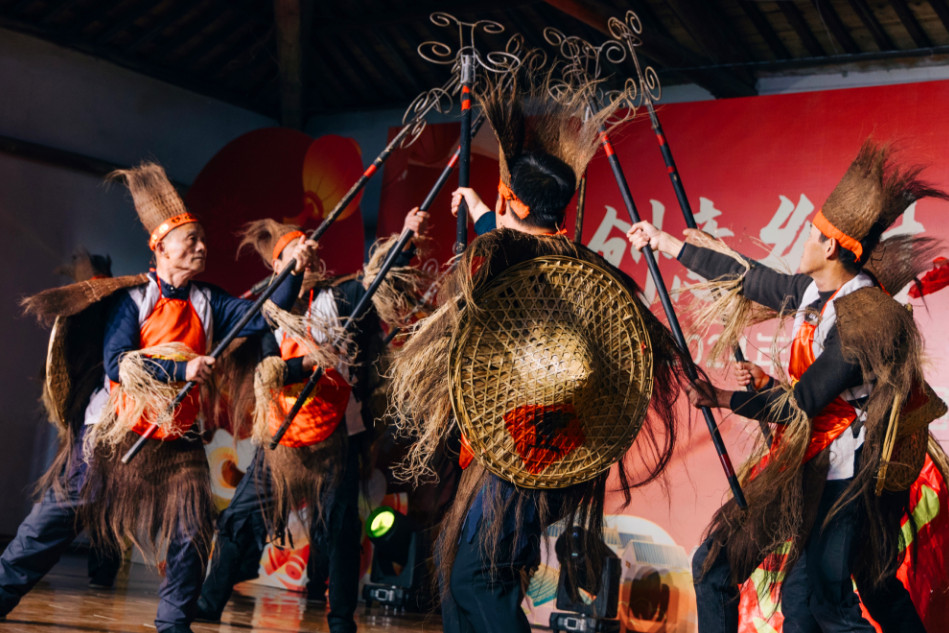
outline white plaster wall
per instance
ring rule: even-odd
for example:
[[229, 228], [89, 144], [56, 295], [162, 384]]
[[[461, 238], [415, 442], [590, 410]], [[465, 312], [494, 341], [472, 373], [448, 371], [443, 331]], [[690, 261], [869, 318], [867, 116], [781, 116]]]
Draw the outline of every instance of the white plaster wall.
[[[29, 488], [46, 466], [55, 434], [42, 415], [38, 403], [40, 388], [37, 377], [46, 355], [47, 331], [20, 315], [16, 299], [66, 281], [51, 272], [76, 246], [83, 245], [93, 253], [110, 253], [115, 274], [141, 272], [150, 263], [146, 238], [123, 187], [106, 188], [97, 176], [31, 161], [0, 152], [0, 320], [0, 427], [3, 437], [0, 448], [0, 535], [12, 535], [30, 507]], [[174, 181], [189, 185], [207, 161], [225, 144], [247, 131], [278, 124], [271, 119], [137, 74], [115, 65], [17, 33], [0, 30], [0, 134], [121, 164], [133, 164], [151, 158], [163, 164]]]

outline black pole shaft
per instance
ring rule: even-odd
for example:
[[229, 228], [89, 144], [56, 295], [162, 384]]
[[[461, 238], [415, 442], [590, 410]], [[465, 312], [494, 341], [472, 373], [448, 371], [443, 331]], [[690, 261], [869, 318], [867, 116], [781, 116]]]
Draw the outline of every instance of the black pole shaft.
[[[471, 114], [471, 89], [474, 79], [474, 56], [469, 53], [462, 53], [461, 80], [461, 119], [460, 152], [458, 167], [458, 187], [468, 187], [470, 183], [470, 164], [472, 127]], [[463, 252], [467, 245], [468, 211], [467, 204], [463, 197], [457, 213], [456, 238], [454, 249], [455, 255]]]
[[577, 195], [577, 205], [574, 235], [574, 242], [577, 244], [582, 244], [582, 234], [585, 205], [585, 199], [587, 180], [586, 171], [580, 179]]
[[[690, 361], [684, 368], [689, 379], [695, 382], [699, 377], [685, 338], [675, 313], [670, 297], [663, 280], [655, 257], [651, 249], [647, 248], [642, 250], [647, 266], [656, 286], [658, 294], [674, 338], [682, 353], [690, 357]], [[741, 508], [747, 508], [747, 503], [715, 420], [710, 408], [702, 406], [701, 409], [713, 443], [737, 504]], [[634, 224], [641, 221], [619, 161], [604, 129], [602, 133], [602, 143], [631, 220]]]
[[[645, 100], [654, 132], [674, 191], [685, 221], [688, 228], [694, 229], [698, 228], [672, 153], [651, 99], [647, 98]], [[769, 446], [772, 442], [771, 430], [766, 422], [758, 420], [759, 428]], [[736, 345], [734, 349], [735, 360], [740, 363], [745, 363], [746, 359], [740, 347]], [[750, 391], [755, 390], [753, 382], [746, 388]]]
[[[407, 228], [401, 235], [384, 262], [378, 273], [357, 303], [345, 324], [343, 330], [332, 344], [339, 349], [347, 336], [352, 331], [387, 274], [404, 248], [416, 233]], [[278, 446], [281, 439], [324, 373], [324, 369], [320, 367], [315, 370], [303, 388], [281, 425], [271, 438], [269, 448], [274, 449]]]

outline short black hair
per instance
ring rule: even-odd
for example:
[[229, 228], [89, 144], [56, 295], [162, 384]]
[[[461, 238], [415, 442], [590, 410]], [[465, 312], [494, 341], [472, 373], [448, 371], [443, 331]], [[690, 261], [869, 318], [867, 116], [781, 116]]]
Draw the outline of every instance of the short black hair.
[[90, 261], [96, 275], [112, 276], [111, 264], [112, 264], [110, 255], [100, 255], [94, 254], [90, 256]]
[[572, 198], [576, 189], [576, 177], [572, 169], [562, 160], [552, 155], [544, 153], [526, 153], [519, 156], [509, 167], [511, 191], [530, 208], [530, 214], [521, 221], [525, 224], [542, 228], [555, 228], [560, 226], [564, 219], [566, 207]]
[[[862, 258], [858, 262], [856, 254], [840, 245], [838, 252], [838, 260], [849, 273], [856, 274], [861, 272], [870, 255], [879, 243], [883, 233], [888, 228], [878, 221], [872, 225], [867, 235], [860, 242], [862, 250]], [[821, 231], [819, 240], [822, 244], [830, 238]]]

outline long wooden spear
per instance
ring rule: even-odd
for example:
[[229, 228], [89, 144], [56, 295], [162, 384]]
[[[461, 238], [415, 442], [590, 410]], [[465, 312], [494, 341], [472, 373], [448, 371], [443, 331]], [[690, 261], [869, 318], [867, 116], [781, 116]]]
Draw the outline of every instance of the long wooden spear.
[[[687, 227], [693, 229], [698, 227], [672, 153], [654, 106], [654, 100], [658, 99], [658, 81], [652, 68], [648, 67], [643, 71], [636, 49], [642, 42], [637, 36], [641, 31], [641, 23], [635, 12], [627, 11], [625, 25], [614, 19], [610, 21], [610, 29], [615, 38], [624, 40], [633, 60], [639, 84], [639, 95], [649, 114], [651, 125], [657, 140], [670, 180]], [[772, 432], [767, 422], [759, 420], [758, 423], [760, 431], [768, 444], [772, 444]], [[736, 362], [745, 363], [746, 359], [740, 347], [736, 345], [733, 352]], [[751, 391], [755, 389], [753, 381], [747, 388]]]

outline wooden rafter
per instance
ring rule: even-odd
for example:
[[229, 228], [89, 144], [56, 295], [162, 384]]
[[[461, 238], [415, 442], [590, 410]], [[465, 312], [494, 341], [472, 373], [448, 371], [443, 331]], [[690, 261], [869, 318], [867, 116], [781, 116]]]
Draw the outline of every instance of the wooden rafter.
[[830, 31], [834, 38], [841, 46], [846, 53], [852, 54], [861, 52], [859, 47], [843, 24], [838, 14], [831, 3], [812, 0], [813, 5], [824, 23]]
[[826, 52], [808, 26], [803, 16], [797, 6], [790, 2], [779, 2], [778, 4], [790, 24], [811, 56], [820, 57], [826, 55]]
[[907, 3], [903, 0], [892, 0], [891, 5], [903, 25], [918, 47], [925, 48], [932, 46], [932, 41], [916, 19]]
[[304, 96], [303, 91], [302, 19], [301, 0], [274, 0], [273, 5], [276, 29], [275, 34], [279, 72], [281, 125], [296, 129], [303, 129]]
[[892, 40], [876, 18], [872, 10], [864, 0], [848, 0], [851, 6], [869, 31], [878, 47], [881, 51], [892, 50], [896, 48]]
[[[672, 71], [685, 67], [707, 66], [707, 69], [682, 71], [688, 78], [711, 92], [717, 97], [750, 96], [756, 94], [755, 88], [730, 71], [714, 67], [713, 62], [707, 58], [685, 48], [673, 41], [655, 33], [644, 30], [642, 36], [644, 53], [665, 69]], [[591, 0], [546, 0], [547, 4], [605, 34], [609, 35], [607, 24], [611, 13], [603, 8], [599, 3]]]
[[739, 5], [761, 35], [772, 52], [776, 59], [788, 59], [791, 55], [787, 48], [777, 35], [767, 18], [755, 3], [751, 2], [740, 2]]
[[929, 4], [940, 20], [945, 30], [949, 33], [949, 7], [944, 0], [930, 0]]

